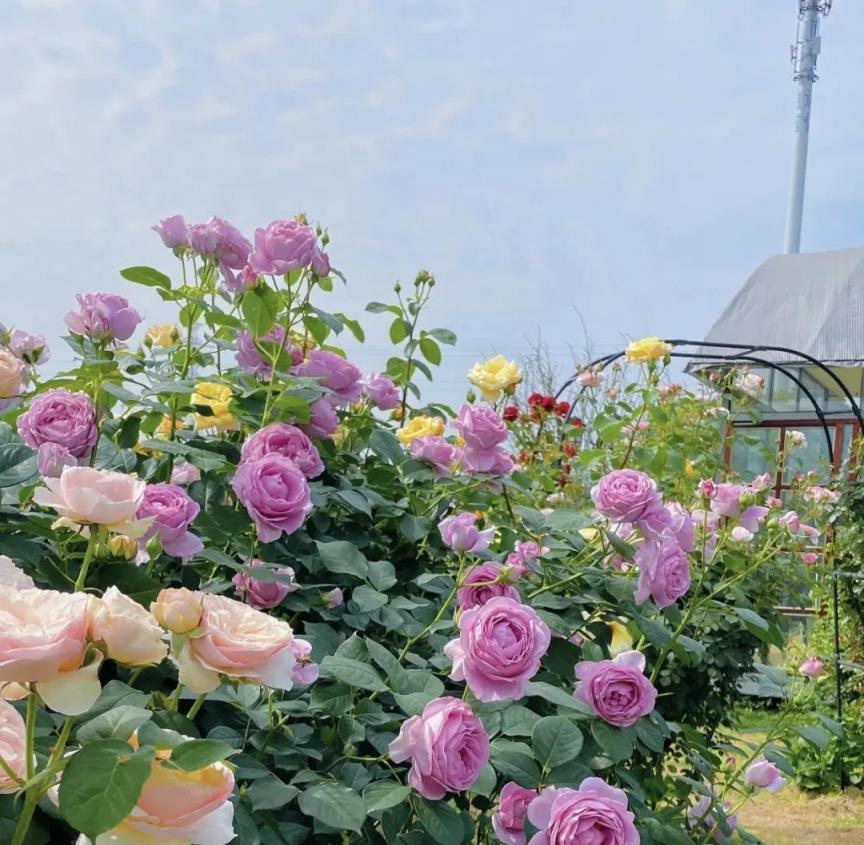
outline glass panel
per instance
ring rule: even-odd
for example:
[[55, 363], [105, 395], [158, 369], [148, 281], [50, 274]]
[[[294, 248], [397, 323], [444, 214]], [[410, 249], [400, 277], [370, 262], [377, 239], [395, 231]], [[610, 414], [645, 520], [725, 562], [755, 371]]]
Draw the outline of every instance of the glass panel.
[[773, 410], [778, 411], [795, 412], [798, 408], [798, 388], [796, 384], [784, 374], [775, 370], [772, 386], [772, 394], [770, 398], [769, 403]]
[[773, 475], [776, 471], [779, 437], [779, 428], [735, 428], [731, 454], [731, 465], [744, 481], [750, 481], [757, 476], [765, 472], [769, 472]]
[[[823, 429], [819, 426], [800, 429], [806, 438], [806, 444], [796, 447], [787, 447], [783, 479], [784, 483], [791, 483], [796, 475], [813, 471], [817, 472], [822, 481], [828, 480], [831, 473], [828, 461], [828, 447]], [[832, 426], [829, 430], [833, 445], [836, 428]], [[796, 429], [790, 427], [787, 431]]]

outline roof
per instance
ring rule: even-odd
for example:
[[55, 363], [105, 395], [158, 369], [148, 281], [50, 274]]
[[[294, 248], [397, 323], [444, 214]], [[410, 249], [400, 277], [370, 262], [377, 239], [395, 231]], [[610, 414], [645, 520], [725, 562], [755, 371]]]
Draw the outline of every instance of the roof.
[[[759, 266], [732, 300], [706, 335], [705, 341], [784, 346], [804, 352], [827, 364], [864, 365], [864, 247], [805, 254], [785, 254], [772, 257]], [[766, 353], [759, 355], [778, 363], [801, 363], [799, 359], [786, 353]], [[720, 350], [703, 347], [698, 351], [709, 354]]]

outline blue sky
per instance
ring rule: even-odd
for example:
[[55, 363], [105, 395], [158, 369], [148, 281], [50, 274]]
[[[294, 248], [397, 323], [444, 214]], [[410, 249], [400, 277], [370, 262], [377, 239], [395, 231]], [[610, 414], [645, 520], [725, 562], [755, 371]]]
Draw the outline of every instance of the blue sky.
[[[429, 267], [439, 280], [430, 320], [456, 330], [461, 343], [446, 359], [434, 397], [458, 400], [469, 364], [496, 351], [519, 358], [542, 336], [563, 373], [584, 342], [580, 314], [596, 350], [606, 351], [632, 335], [700, 336], [760, 260], [780, 250], [790, 165], [794, 98], [787, 53], [795, 31], [794, 1], [722, 3], [700, 0], [517, 3], [513, 0], [319, 0], [314, 3], [242, 0], [6, 1], [0, 7], [0, 156], [0, 243], [4, 257], [0, 320], [47, 335], [61, 365], [70, 359], [61, 346], [62, 318], [79, 290], [123, 290], [152, 321], [171, 316], [149, 291], [125, 285], [116, 270], [132, 264], [151, 264], [173, 272], [170, 255], [148, 228], [158, 218], [177, 211], [194, 221], [219, 213], [246, 231], [301, 210], [331, 229], [331, 257], [350, 282], [332, 309], [358, 313], [369, 299], [386, 299], [393, 284]], [[839, 248], [863, 243], [864, 171], [860, 164], [864, 5], [840, 0], [823, 26], [823, 51], [815, 94], [803, 250]], [[366, 369], [380, 368], [389, 351], [384, 334], [373, 330], [366, 350], [351, 352]], [[383, 318], [365, 315], [366, 327], [384, 326]]]

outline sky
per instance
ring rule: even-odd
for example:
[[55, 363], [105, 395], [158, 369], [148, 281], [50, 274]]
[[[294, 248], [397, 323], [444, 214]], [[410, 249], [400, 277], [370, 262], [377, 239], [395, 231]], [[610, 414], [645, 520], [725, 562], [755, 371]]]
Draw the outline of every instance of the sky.
[[[538, 6], [512, 0], [183, 0], [5, 0], [0, 6], [0, 243], [6, 267], [0, 279], [0, 321], [47, 336], [58, 367], [72, 362], [59, 337], [76, 291], [122, 291], [151, 323], [173, 315], [149, 290], [127, 284], [116, 271], [143, 263], [176, 274], [176, 262], [148, 227], [171, 212], [199, 222], [217, 213], [252, 236], [254, 228], [301, 211], [330, 229], [330, 258], [349, 284], [320, 305], [362, 317], [370, 335], [364, 350], [345, 345], [364, 370], [380, 370], [390, 352], [384, 317], [361, 312], [368, 300], [388, 300], [395, 282], [410, 283], [420, 268], [432, 270], [438, 281], [426, 324], [455, 330], [461, 341], [446, 356], [430, 398], [457, 401], [467, 387], [464, 374], [474, 361], [498, 353], [520, 360], [541, 339], [563, 378], [587, 342], [601, 354], [644, 334], [700, 338], [760, 261], [781, 250], [791, 160], [795, 93], [788, 57], [795, 30], [795, 0], [729, 3], [706, 0], [609, 0], [599, 3], [547, 0]], [[815, 92], [802, 249], [809, 252], [864, 244], [864, 170], [861, 166], [864, 4], [839, 0], [822, 27], [823, 47]]]

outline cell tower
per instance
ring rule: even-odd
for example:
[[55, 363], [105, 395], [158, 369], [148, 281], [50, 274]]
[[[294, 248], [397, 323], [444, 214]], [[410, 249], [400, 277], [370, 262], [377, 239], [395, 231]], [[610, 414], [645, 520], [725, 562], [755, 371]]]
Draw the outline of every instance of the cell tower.
[[817, 58], [821, 48], [821, 39], [819, 35], [819, 16], [827, 16], [831, 10], [832, 0], [798, 0], [798, 21], [796, 43], [792, 46], [791, 55], [793, 70], [793, 79], [798, 88], [795, 129], [795, 141], [792, 176], [786, 222], [784, 253], [798, 253], [800, 249], [802, 219], [813, 83], [818, 79], [816, 72]]

